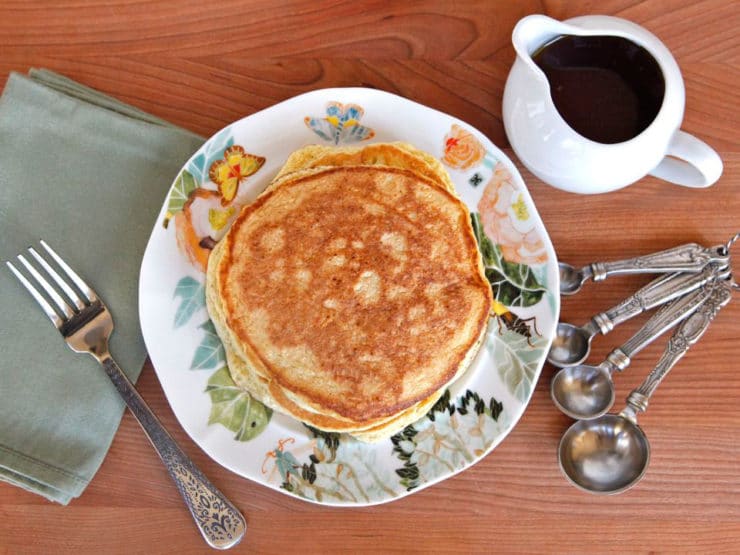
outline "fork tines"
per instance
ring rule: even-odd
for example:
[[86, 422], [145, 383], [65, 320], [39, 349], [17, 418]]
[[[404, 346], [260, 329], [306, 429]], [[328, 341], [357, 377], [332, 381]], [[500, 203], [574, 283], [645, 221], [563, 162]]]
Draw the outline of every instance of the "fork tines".
[[6, 264], [37, 302], [55, 326], [60, 329], [67, 320], [78, 314], [86, 307], [98, 300], [94, 292], [63, 260], [45, 241], [41, 240], [40, 244], [65, 277], [61, 276], [33, 247], [29, 247], [28, 251], [41, 269], [59, 288], [63, 295], [54, 287], [44, 275], [21, 254], [16, 257], [27, 271], [30, 277], [43, 292], [43, 295], [35, 285], [8, 260]]

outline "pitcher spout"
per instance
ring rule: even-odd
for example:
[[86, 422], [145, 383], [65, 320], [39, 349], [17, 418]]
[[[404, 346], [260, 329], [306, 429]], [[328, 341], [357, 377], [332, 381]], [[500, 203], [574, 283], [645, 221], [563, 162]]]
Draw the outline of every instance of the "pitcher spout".
[[532, 55], [541, 47], [555, 38], [562, 35], [569, 34], [577, 34], [577, 30], [574, 31], [573, 27], [554, 19], [543, 15], [536, 14], [523, 17], [516, 25], [512, 34], [512, 42], [518, 56], [524, 60], [531, 60]]

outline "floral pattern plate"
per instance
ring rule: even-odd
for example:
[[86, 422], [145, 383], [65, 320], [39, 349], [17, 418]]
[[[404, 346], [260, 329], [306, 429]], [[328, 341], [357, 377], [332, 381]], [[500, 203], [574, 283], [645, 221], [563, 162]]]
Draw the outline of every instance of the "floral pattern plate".
[[[286, 101], [227, 126], [207, 141], [192, 157], [176, 177], [156, 223], [143, 260], [140, 278], [140, 317], [147, 348], [171, 407], [186, 432], [217, 462], [236, 473], [298, 498], [331, 505], [370, 505], [398, 499], [460, 472], [491, 452], [513, 428], [527, 406], [550, 345], [559, 311], [558, 280], [554, 250], [520, 175], [506, 156], [475, 128], [448, 115], [385, 92], [360, 88], [317, 90]], [[321, 432], [270, 410], [233, 385], [226, 365], [223, 349], [205, 308], [204, 271], [212, 247], [223, 236], [242, 205], [251, 202], [268, 184], [292, 151], [308, 144], [362, 144], [403, 140], [436, 156], [447, 168], [461, 198], [467, 203], [496, 301], [485, 343], [472, 367], [449, 389], [427, 415], [392, 438], [368, 445], [343, 435]]]

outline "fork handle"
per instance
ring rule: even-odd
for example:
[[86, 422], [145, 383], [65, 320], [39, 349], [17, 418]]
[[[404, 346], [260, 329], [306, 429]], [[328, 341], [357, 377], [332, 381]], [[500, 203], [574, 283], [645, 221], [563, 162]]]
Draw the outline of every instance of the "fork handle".
[[246, 532], [246, 521], [236, 508], [205, 476], [175, 442], [154, 414], [130, 381], [110, 355], [106, 355], [98, 359], [128, 407], [140, 424], [166, 467], [169, 474], [174, 481], [201, 533], [208, 544], [215, 549], [227, 549], [238, 543]]

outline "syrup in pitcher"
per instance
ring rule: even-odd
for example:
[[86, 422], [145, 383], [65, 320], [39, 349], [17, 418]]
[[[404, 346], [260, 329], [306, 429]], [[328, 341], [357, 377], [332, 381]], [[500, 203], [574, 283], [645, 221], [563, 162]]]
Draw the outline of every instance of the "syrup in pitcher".
[[568, 125], [579, 134], [595, 142], [610, 144], [623, 142], [635, 137], [647, 128], [657, 115], [663, 102], [665, 84], [661, 70], [657, 62], [645, 48], [627, 39], [617, 36], [582, 36], [562, 35], [544, 45], [531, 56], [537, 65], [544, 72], [549, 82], [552, 99], [557, 110]]

